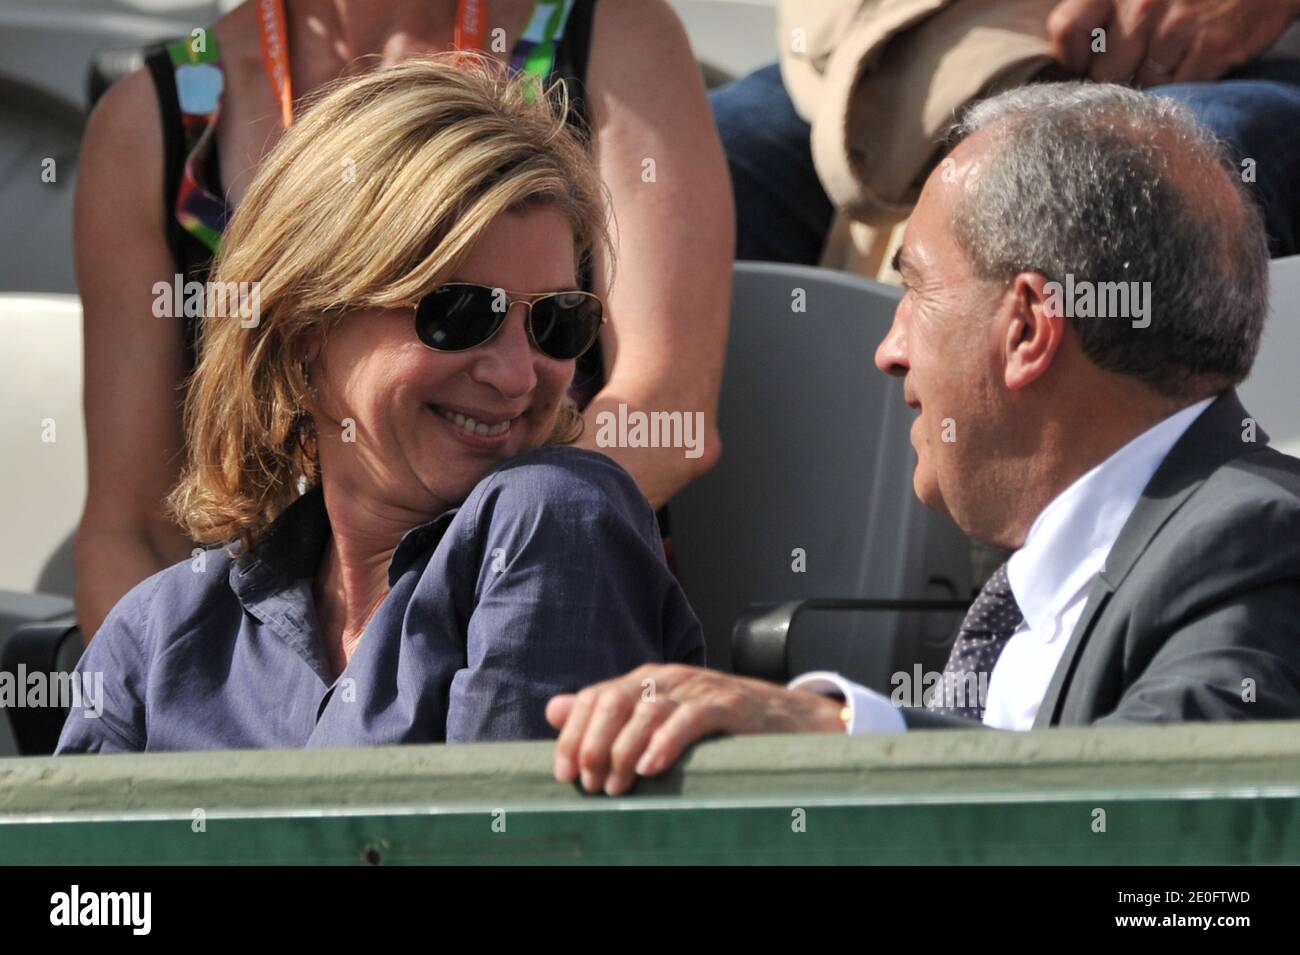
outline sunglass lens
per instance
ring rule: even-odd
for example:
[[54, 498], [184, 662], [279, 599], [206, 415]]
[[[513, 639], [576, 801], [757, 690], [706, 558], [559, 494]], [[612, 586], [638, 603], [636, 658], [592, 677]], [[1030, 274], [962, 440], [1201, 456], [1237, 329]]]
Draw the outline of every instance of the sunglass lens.
[[576, 359], [593, 344], [600, 326], [603, 311], [600, 300], [594, 296], [579, 292], [562, 292], [537, 300], [532, 307], [532, 333], [536, 346], [550, 357], [561, 360]]
[[478, 346], [490, 338], [505, 318], [504, 310], [493, 310], [492, 289], [463, 285], [450, 284], [442, 286], [423, 298], [416, 309], [416, 331], [422, 342], [432, 348], [444, 351], [460, 351]]

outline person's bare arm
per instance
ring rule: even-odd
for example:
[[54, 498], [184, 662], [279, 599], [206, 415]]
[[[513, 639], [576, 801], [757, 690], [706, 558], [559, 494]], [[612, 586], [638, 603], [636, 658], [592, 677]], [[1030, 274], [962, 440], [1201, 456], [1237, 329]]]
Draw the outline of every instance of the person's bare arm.
[[183, 319], [153, 316], [154, 283], [172, 281], [175, 267], [164, 237], [162, 129], [151, 76], [143, 69], [127, 77], [110, 89], [89, 119], [80, 159], [74, 223], [76, 269], [84, 313], [84, 396], [88, 461], [88, 495], [75, 543], [76, 611], [84, 639], [89, 641], [115, 603], [138, 582], [189, 554], [190, 544], [163, 512], [163, 498], [178, 477], [182, 444], [178, 385], [183, 369]]
[[[596, 289], [606, 295], [611, 317], [602, 339], [608, 382], [585, 412], [586, 428], [579, 444], [607, 453], [628, 470], [655, 507], [714, 464], [721, 450], [716, 425], [716, 411], [728, 325], [734, 242], [734, 215], [730, 181], [699, 68], [677, 16], [663, 0], [605, 0], [596, 7], [588, 81], [596, 157], [612, 200], [617, 239], [617, 266], [612, 290], [605, 287], [609, 276], [600, 268]], [[687, 457], [683, 449], [600, 447], [597, 442], [600, 412], [617, 412], [621, 402], [630, 410], [703, 413], [704, 429], [698, 457]]]

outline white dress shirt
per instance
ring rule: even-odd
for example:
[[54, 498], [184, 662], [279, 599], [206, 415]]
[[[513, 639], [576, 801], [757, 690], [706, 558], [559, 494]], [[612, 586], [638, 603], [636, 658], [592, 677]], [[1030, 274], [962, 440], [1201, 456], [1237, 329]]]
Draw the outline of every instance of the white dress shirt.
[[[993, 728], [1022, 730], [1031, 728], [1049, 684], [1083, 610], [1088, 591], [1145, 488], [1167, 454], [1213, 399], [1205, 399], [1175, 413], [1126, 444], [1063, 491], [1034, 519], [1023, 546], [1010, 557], [1007, 568], [1009, 582], [1024, 619], [1005, 646], [990, 675], [983, 723]], [[796, 677], [788, 687], [843, 695], [850, 710], [848, 733], [905, 731], [903, 715], [888, 697], [854, 683], [834, 673], [820, 671]]]

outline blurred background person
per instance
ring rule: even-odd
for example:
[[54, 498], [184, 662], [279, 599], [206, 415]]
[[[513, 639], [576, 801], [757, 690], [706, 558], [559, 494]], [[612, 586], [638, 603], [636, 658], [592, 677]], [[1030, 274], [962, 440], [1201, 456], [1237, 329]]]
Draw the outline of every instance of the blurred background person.
[[835, 0], [816, 4], [781, 0], [778, 39], [781, 60], [710, 94], [734, 183], [738, 222], [737, 258], [847, 267], [898, 284], [899, 278], [889, 265], [923, 180], [939, 157], [943, 130], [969, 101], [1029, 81], [1070, 77], [1125, 84], [1179, 100], [1229, 145], [1246, 183], [1264, 211], [1271, 254], [1277, 258], [1300, 253], [1300, 28], [1300, 1], [1288, 0]]
[[626, 407], [704, 412], [706, 429], [700, 458], [667, 449], [600, 447], [626, 468], [655, 507], [711, 466], [721, 449], [714, 422], [729, 304], [734, 217], [725, 166], [699, 70], [677, 18], [662, 0], [564, 0], [560, 2], [435, 0], [287, 0], [283, 3], [244, 3], [201, 32], [151, 52], [144, 67], [113, 85], [92, 114], [82, 147], [75, 216], [76, 267], [85, 316], [85, 397], [89, 471], [87, 501], [75, 544], [77, 616], [88, 640], [116, 601], [137, 582], [188, 554], [193, 545], [166, 514], [161, 502], [178, 478], [184, 443], [180, 414], [185, 379], [201, 355], [200, 322], [193, 318], [159, 319], [151, 314], [155, 283], [205, 279], [222, 233], [262, 160], [292, 123], [300, 100], [332, 79], [390, 65], [412, 55], [472, 47], [517, 70], [564, 81], [575, 101], [574, 124], [589, 129], [590, 146], [610, 195], [623, 274], [611, 287], [608, 261], [598, 256], [586, 286], [607, 300], [610, 315], [599, 342], [576, 373], [573, 390], [587, 421], [578, 445], [596, 448], [596, 415]]

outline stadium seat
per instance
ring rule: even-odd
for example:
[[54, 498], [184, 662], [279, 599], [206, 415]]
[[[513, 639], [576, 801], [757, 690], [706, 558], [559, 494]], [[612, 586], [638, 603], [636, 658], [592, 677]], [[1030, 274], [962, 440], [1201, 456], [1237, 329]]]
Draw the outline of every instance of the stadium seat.
[[6, 449], [6, 463], [0, 474], [0, 513], [7, 539], [22, 542], [22, 546], [0, 549], [0, 590], [73, 595], [73, 584], [67, 545], [79, 520], [86, 489], [85, 439], [82, 405], [81, 306], [76, 296], [5, 294], [0, 295], [0, 335], [6, 347], [0, 351], [0, 445]]
[[1270, 313], [1264, 332], [1258, 357], [1250, 377], [1240, 389], [1243, 403], [1269, 435], [1273, 446], [1293, 456], [1300, 456], [1300, 382], [1296, 370], [1300, 360], [1300, 255], [1273, 261], [1270, 266]]
[[0, 552], [0, 647], [18, 626], [71, 613], [73, 592], [71, 541], [82, 507], [85, 491], [85, 449], [81, 399], [81, 309], [75, 295], [0, 295], [0, 335], [6, 346], [0, 353], [0, 446], [6, 448], [5, 466], [0, 471], [0, 521], [11, 544]]
[[710, 89], [777, 61], [778, 18], [774, 0], [668, 0], [681, 19]]
[[[903, 400], [901, 382], [878, 372], [872, 355], [889, 327], [901, 290], [868, 279], [810, 267], [744, 262], [735, 267], [731, 330], [719, 415], [723, 446], [720, 464], [672, 500], [674, 548], [684, 587], [704, 626], [710, 666], [732, 669], [728, 634], [752, 603], [850, 597], [948, 601], [942, 616], [882, 612], [808, 615], [790, 648], [789, 667], [802, 670], [814, 662], [878, 686], [900, 662], [941, 658], [973, 585], [969, 540], [949, 520], [922, 507], [911, 489], [915, 456], [908, 437], [914, 416]], [[752, 675], [774, 676], [762, 668]]]
[[0, 708], [0, 759], [21, 755], [17, 739], [11, 726], [8, 712]]
[[[33, 674], [48, 674], [47, 686], [57, 685], [55, 675], [70, 673], [75, 669], [84, 647], [75, 619], [68, 615], [59, 618], [22, 626], [0, 648], [0, 671], [29, 678]], [[46, 702], [45, 706], [6, 708], [0, 711], [0, 724], [8, 723], [7, 727], [0, 729], [0, 748], [4, 745], [5, 730], [10, 731], [12, 744], [20, 755], [47, 755], [54, 752], [67, 712], [66, 707]]]
[[[0, 336], [6, 344], [0, 352], [0, 445], [6, 449], [5, 465], [0, 471], [0, 524], [10, 545], [0, 551], [0, 659], [17, 663], [10, 646], [21, 626], [69, 616], [73, 608], [71, 541], [85, 497], [85, 443], [81, 396], [81, 308], [76, 296], [5, 294], [0, 295]], [[3, 737], [12, 729], [22, 747], [22, 733], [16, 722], [33, 716], [31, 712], [10, 711]], [[59, 662], [75, 665], [76, 657], [65, 653]]]
[[[107, 50], [138, 49], [161, 37], [185, 35], [194, 25], [212, 22], [218, 15], [218, 4], [208, 0], [167, 0], [145, 4], [128, 0], [7, 0], [0, 4], [0, 154], [0, 167], [13, 172], [0, 179], [0, 248], [0, 292], [34, 291], [72, 293], [76, 288], [71, 249], [71, 224], [79, 148], [87, 112], [87, 64]], [[111, 79], [124, 64], [107, 57], [95, 63], [100, 74]]]

